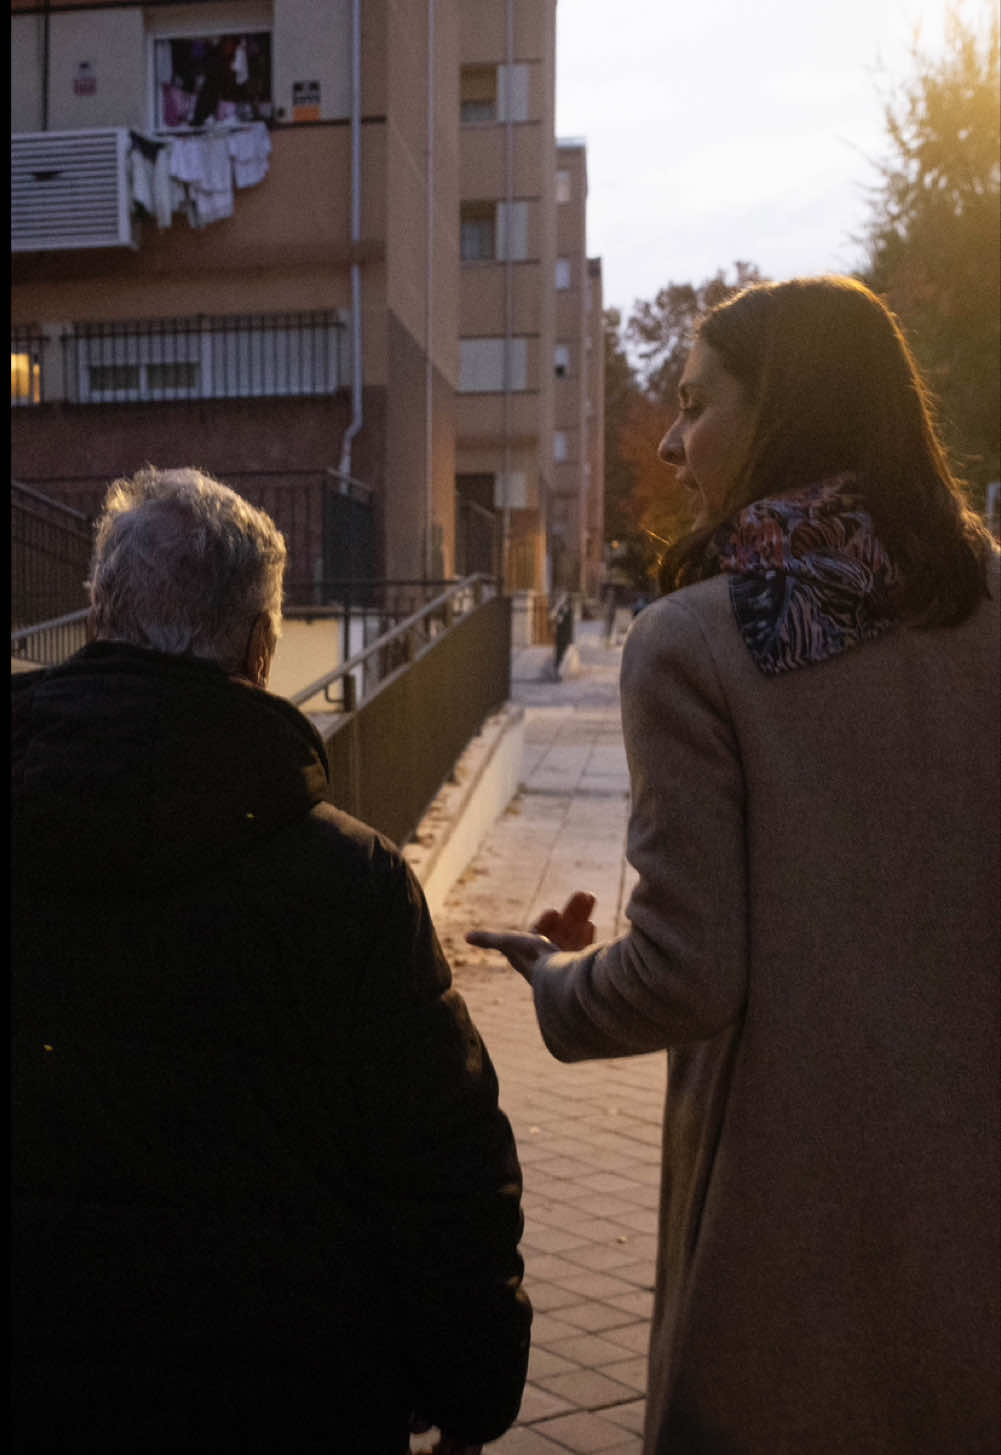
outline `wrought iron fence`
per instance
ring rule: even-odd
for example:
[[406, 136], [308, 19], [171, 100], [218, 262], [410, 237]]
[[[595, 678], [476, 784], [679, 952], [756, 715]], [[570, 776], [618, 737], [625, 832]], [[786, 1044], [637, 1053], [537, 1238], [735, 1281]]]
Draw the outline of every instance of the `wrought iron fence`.
[[56, 502], [20, 483], [11, 482], [11, 621], [13, 627], [20, 628], [47, 621], [84, 606], [86, 599], [85, 583], [89, 567], [92, 541], [90, 521], [84, 514]]
[[284, 397], [333, 394], [347, 383], [347, 330], [343, 318], [334, 310], [258, 315], [204, 316], [77, 323], [62, 338], [67, 397], [75, 403], [121, 403], [263, 397]]
[[[375, 574], [376, 548], [372, 492], [358, 482], [348, 482], [349, 491], [333, 470], [223, 471], [220, 476], [250, 502], [267, 511], [285, 537], [287, 545], [286, 604], [298, 606], [342, 601], [341, 590], [346, 580], [357, 595]], [[109, 483], [109, 476], [68, 476], [34, 481], [28, 489], [35, 499], [65, 512], [65, 518], [89, 525], [88, 516], [99, 514]], [[19, 616], [17, 625], [28, 625], [66, 611], [75, 601], [62, 599], [39, 613]], [[417, 607], [405, 605], [393, 619]], [[348, 562], [353, 573], [349, 579], [342, 567]], [[86, 563], [77, 580], [86, 575]]]

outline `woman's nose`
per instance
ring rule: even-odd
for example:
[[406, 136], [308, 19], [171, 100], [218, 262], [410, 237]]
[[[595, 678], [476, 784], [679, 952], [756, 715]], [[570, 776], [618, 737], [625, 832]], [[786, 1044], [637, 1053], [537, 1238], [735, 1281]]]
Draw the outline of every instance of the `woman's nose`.
[[670, 465], [678, 465], [682, 463], [684, 457], [680, 439], [680, 432], [677, 421], [673, 424], [661, 441], [657, 452], [660, 459]]

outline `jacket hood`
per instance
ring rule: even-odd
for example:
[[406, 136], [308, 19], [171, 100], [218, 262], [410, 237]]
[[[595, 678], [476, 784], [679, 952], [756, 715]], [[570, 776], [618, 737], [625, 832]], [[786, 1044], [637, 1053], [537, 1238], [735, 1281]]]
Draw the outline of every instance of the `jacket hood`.
[[264, 836], [301, 817], [329, 794], [324, 744], [308, 720], [285, 700], [229, 677], [216, 665], [111, 642], [91, 643], [60, 667], [13, 677], [12, 782], [15, 869], [24, 882], [81, 890], [99, 886], [143, 892], [201, 877], [256, 846]]

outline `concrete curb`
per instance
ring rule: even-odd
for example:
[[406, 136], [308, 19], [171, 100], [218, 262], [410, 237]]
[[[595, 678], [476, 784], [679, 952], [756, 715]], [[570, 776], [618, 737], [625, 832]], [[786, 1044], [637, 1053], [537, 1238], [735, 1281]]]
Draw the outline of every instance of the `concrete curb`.
[[413, 839], [403, 849], [404, 856], [420, 881], [433, 916], [439, 913], [453, 885], [473, 858], [490, 828], [519, 789], [522, 773], [525, 725], [523, 707], [510, 702], [488, 719], [457, 762], [451, 779], [444, 785], [421, 822]]

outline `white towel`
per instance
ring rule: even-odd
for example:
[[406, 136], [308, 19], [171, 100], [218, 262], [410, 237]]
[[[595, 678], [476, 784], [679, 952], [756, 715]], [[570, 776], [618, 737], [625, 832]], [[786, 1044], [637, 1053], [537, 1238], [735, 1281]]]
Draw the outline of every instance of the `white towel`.
[[233, 164], [235, 184], [239, 189], [256, 185], [268, 174], [271, 142], [267, 126], [259, 121], [229, 136], [229, 154]]

